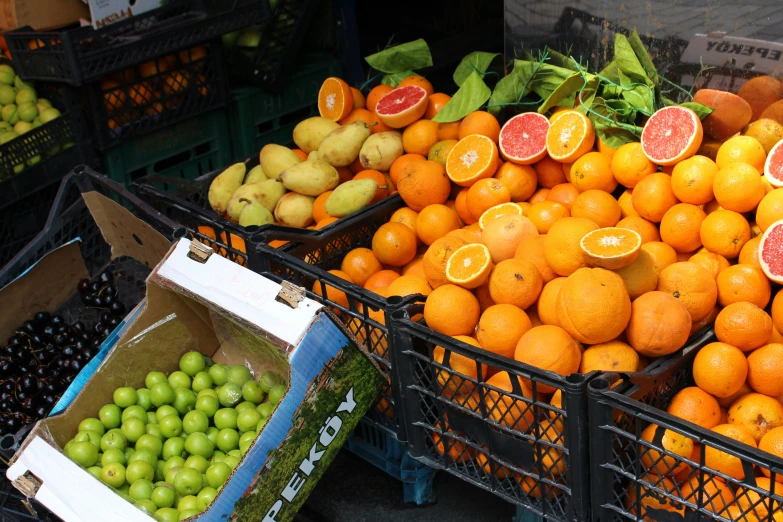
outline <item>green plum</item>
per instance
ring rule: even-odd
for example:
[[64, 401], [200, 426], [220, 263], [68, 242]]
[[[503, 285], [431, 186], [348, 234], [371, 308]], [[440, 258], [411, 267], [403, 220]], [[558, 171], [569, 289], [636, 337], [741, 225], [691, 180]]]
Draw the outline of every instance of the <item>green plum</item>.
[[147, 414], [145, 409], [138, 405], [134, 405], [125, 409], [122, 413], [121, 419], [123, 423], [130, 418], [138, 418], [146, 423], [147, 419]]
[[179, 513], [176, 509], [172, 508], [162, 508], [157, 510], [153, 516], [156, 522], [177, 522], [180, 520]]
[[191, 351], [182, 356], [179, 363], [180, 370], [192, 378], [199, 373], [204, 371], [206, 367], [206, 363], [202, 354], [195, 351]]
[[172, 405], [178, 412], [182, 416], [195, 408], [196, 400], [196, 394], [190, 389], [181, 387], [175, 389], [175, 399]]
[[208, 373], [212, 379], [215, 385], [221, 386], [227, 383], [228, 368], [226, 365], [220, 364], [216, 364], [209, 368]]
[[259, 421], [261, 421], [263, 417], [254, 407], [240, 412], [237, 418], [237, 424], [239, 432], [242, 433], [254, 431]]
[[239, 403], [242, 398], [241, 386], [233, 383], [227, 383], [220, 388], [218, 395], [219, 402], [225, 407], [232, 407]]
[[147, 411], [152, 407], [151, 396], [151, 391], [146, 388], [141, 388], [136, 390], [137, 394], [137, 405]]
[[154, 502], [148, 499], [144, 499], [140, 500], [136, 500], [133, 505], [143, 512], [148, 515], [153, 516], [157, 508]]
[[184, 417], [182, 422], [183, 430], [185, 433], [189, 435], [196, 432], [205, 432], [209, 426], [209, 419], [202, 411], [194, 410], [187, 413]]
[[268, 371], [263, 373], [259, 380], [259, 384], [264, 392], [268, 394], [271, 389], [275, 386], [283, 383], [283, 381], [279, 375], [270, 371]]
[[[133, 481], [130, 486], [129, 493], [130, 497], [135, 500], [151, 500], [152, 494], [154, 487], [151, 481], [144, 479], [138, 479], [140, 480]], [[126, 476], [127, 478], [127, 471]]]
[[132, 484], [139, 480], [153, 481], [155, 470], [148, 462], [140, 460], [130, 462], [126, 468], [126, 479], [129, 484]]
[[154, 384], [150, 390], [150, 396], [151, 402], [155, 407], [160, 408], [165, 405], [169, 405], [174, 402], [175, 396], [174, 388], [166, 381], [164, 382], [159, 382]]
[[117, 462], [124, 465], [126, 461], [126, 458], [124, 452], [118, 449], [114, 448], [110, 448], [103, 453], [101, 457], [101, 466], [104, 467], [111, 463]]
[[[179, 414], [175, 408], [169, 405], [164, 405], [157, 408], [155, 413], [159, 424], [162, 418], [172, 415], [179, 417]], [[173, 398], [172, 401], [173, 403]]]
[[192, 455], [184, 462], [184, 467], [196, 469], [201, 473], [205, 473], [209, 465], [209, 461], [202, 456], [198, 455]]
[[161, 485], [156, 485], [153, 491], [151, 499], [158, 508], [167, 508], [174, 505], [176, 498], [176, 490], [170, 484], [164, 483]]
[[96, 418], [85, 418], [79, 423], [78, 430], [79, 432], [87, 430], [97, 432], [99, 436], [103, 436], [106, 432], [106, 428], [100, 420]]
[[271, 414], [275, 407], [271, 404], [267, 402], [261, 404], [257, 407], [257, 411], [259, 411], [264, 418], [268, 418]]
[[224, 462], [220, 462], [209, 467], [206, 472], [207, 481], [210, 487], [217, 489], [221, 487], [225, 483], [232, 472], [232, 469]]
[[277, 385], [270, 390], [268, 394], [268, 399], [270, 403], [274, 406], [276, 406], [284, 396], [287, 389], [285, 385]]
[[242, 365], [236, 365], [229, 367], [227, 375], [227, 383], [231, 383], [236, 385], [241, 388], [244, 384], [252, 379], [252, 375], [249, 369]]
[[140, 437], [146, 433], [146, 423], [140, 419], [132, 416], [122, 423], [121, 431], [128, 442], [135, 443]]
[[153, 371], [148, 373], [145, 379], [145, 387], [151, 390], [155, 384], [162, 383], [167, 383], [168, 381], [166, 376], [163, 372]]
[[168, 381], [171, 387], [175, 389], [180, 388], [184, 388], [191, 389], [191, 379], [189, 375], [182, 371], [176, 371], [169, 374]]
[[188, 453], [192, 455], [200, 455], [208, 459], [212, 456], [214, 449], [213, 443], [209, 439], [205, 433], [197, 432], [189, 434], [185, 442], [185, 448]]
[[196, 495], [201, 489], [203, 485], [202, 473], [195, 469], [186, 467], [184, 468], [180, 468], [175, 477], [173, 486], [180, 495]]
[[68, 457], [81, 466], [87, 468], [94, 466], [98, 460], [98, 448], [90, 442], [86, 441], [79, 442], [76, 442], [69, 448], [67, 453]]
[[246, 382], [242, 387], [242, 392], [244, 400], [252, 403], [256, 405], [260, 404], [264, 400], [265, 394], [258, 382], [252, 380]]
[[186, 461], [183, 457], [179, 456], [173, 456], [167, 460], [164, 464], [163, 469], [164, 475], [168, 473], [171, 469], [184, 467]]
[[221, 450], [225, 452], [235, 449], [239, 447], [239, 433], [235, 430], [230, 428], [227, 428], [220, 430], [217, 440], [217, 447]]
[[124, 485], [126, 478], [126, 471], [123, 465], [115, 462], [103, 467], [101, 475], [101, 481], [111, 487], [117, 489]]
[[208, 418], [212, 418], [218, 410], [221, 407], [217, 398], [210, 395], [203, 395], [205, 396], [198, 397], [195, 405], [195, 409], [204, 413]]
[[185, 453], [185, 439], [178, 436], [176, 437], [172, 437], [168, 439], [164, 442], [162, 456], [164, 459], [168, 460], [174, 457], [181, 456]]
[[158, 425], [164, 437], [168, 438], [177, 437], [183, 432], [183, 424], [179, 417], [175, 415], [170, 415], [160, 420], [159, 425]]
[[129, 387], [120, 387], [115, 390], [113, 396], [114, 403], [121, 408], [127, 408], [131, 406], [136, 404], [137, 398], [136, 389]]
[[135, 448], [137, 451], [146, 450], [156, 456], [156, 458], [160, 457], [162, 453], [163, 445], [162, 439], [154, 435], [148, 434], [143, 435], [137, 440]]
[[207, 372], [202, 371], [193, 376], [192, 386], [192, 390], [197, 394], [202, 391], [206, 389], [211, 389], [214, 385], [213, 381]]
[[219, 429], [231, 428], [236, 430], [237, 426], [237, 421], [238, 413], [232, 408], [224, 408], [216, 411], [213, 421], [215, 426]]

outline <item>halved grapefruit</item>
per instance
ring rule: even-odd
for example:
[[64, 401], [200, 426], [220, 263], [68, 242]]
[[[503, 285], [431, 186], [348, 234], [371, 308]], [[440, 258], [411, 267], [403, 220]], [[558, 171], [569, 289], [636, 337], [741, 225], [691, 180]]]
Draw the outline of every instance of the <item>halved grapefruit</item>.
[[334, 77], [330, 77], [324, 81], [319, 91], [318, 100], [318, 105], [320, 116], [333, 121], [338, 121], [343, 119], [348, 116], [353, 109], [354, 99], [351, 87], [344, 80]]
[[639, 255], [642, 242], [641, 235], [637, 232], [629, 229], [609, 227], [588, 232], [580, 241], [580, 246], [586, 260], [591, 266], [614, 270], [627, 266], [634, 262]]
[[783, 139], [773, 146], [766, 158], [764, 169], [764, 176], [769, 183], [774, 187], [778, 188], [783, 187]]
[[783, 283], [783, 220], [778, 220], [767, 228], [763, 235], [760, 243], [758, 252], [760, 264], [763, 271], [770, 280], [779, 283]]
[[533, 112], [518, 114], [508, 120], [501, 130], [499, 137], [499, 146], [502, 156], [507, 160], [517, 164], [528, 165], [538, 162], [547, 154], [546, 138], [550, 123], [546, 116]]
[[421, 87], [413, 85], [408, 85], [393, 90], [381, 97], [375, 108], [376, 113], [381, 121], [388, 126], [392, 128], [402, 128], [421, 118], [426, 111], [428, 104], [428, 96], [426, 90]]
[[649, 160], [658, 165], [667, 166], [673, 165], [696, 154], [703, 140], [703, 129], [701, 121], [694, 111], [685, 107], [677, 106], [669, 106], [658, 110], [649, 118], [642, 131], [641, 142], [643, 151]]

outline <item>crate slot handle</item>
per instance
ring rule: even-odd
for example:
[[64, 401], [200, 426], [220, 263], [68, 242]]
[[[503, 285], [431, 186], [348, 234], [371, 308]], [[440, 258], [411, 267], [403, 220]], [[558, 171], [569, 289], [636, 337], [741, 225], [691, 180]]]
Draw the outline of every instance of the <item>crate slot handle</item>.
[[296, 309], [299, 303], [305, 299], [305, 288], [297, 286], [288, 281], [281, 281], [281, 289], [276, 297], [276, 301], [286, 304], [292, 308]]
[[214, 252], [212, 248], [204, 244], [199, 241], [192, 240], [190, 244], [189, 251], [187, 257], [193, 260], [204, 265]]
[[20, 491], [26, 498], [22, 500], [23, 504], [33, 517], [37, 518], [38, 516], [37, 512], [34, 508], [29, 500], [30, 498], [34, 498], [42, 485], [42, 481], [29, 470], [23, 474], [16, 478], [13, 482], [14, 487]]

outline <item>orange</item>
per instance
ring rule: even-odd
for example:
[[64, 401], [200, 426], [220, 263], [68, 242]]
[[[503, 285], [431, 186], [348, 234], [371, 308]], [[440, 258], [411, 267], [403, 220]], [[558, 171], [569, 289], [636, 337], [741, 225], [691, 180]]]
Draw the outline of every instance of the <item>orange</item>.
[[[663, 476], [673, 476], [678, 470], [687, 465], [683, 460], [675, 458], [672, 454], [685, 458], [690, 458], [693, 448], [693, 440], [677, 432], [662, 428], [655, 424], [650, 424], [642, 431], [641, 438], [655, 446], [654, 440], [660, 440], [660, 445], [668, 453], [663, 453], [645, 446], [640, 446], [640, 461], [646, 471]], [[660, 439], [657, 433], [659, 429], [663, 431]]]
[[489, 279], [489, 290], [492, 300], [498, 304], [510, 304], [525, 309], [531, 306], [537, 299], [543, 286], [543, 281], [537, 268], [530, 262], [512, 258], [499, 262], [491, 273]]
[[412, 275], [420, 277], [426, 280], [423, 267], [423, 254], [419, 254], [409, 263], [403, 267], [402, 266], [401, 275]]
[[546, 200], [555, 202], [561, 204], [570, 210], [579, 194], [578, 189], [570, 183], [562, 183], [557, 185], [556, 185], [550, 190], [546, 196]]
[[680, 301], [669, 294], [657, 291], [653, 291], [644, 294], [633, 301], [631, 308], [631, 315], [626, 331], [628, 343], [643, 356], [658, 357], [671, 354], [680, 349], [687, 341], [690, 334], [691, 320], [686, 307]]
[[[595, 132], [591, 122], [586, 116], [578, 112], [565, 112], [552, 123], [548, 131], [546, 141], [547, 150], [551, 158], [560, 162], [573, 162], [590, 151], [595, 141]], [[604, 160], [601, 166], [605, 166], [611, 177], [611, 172], [608, 161], [605, 156], [595, 152]]]
[[635, 261], [639, 255], [641, 244], [641, 236], [636, 232], [626, 229], [608, 227], [589, 232], [580, 241], [580, 247], [585, 259], [590, 266], [616, 270], [629, 265]]
[[[736, 302], [729, 305], [720, 311], [715, 321], [715, 332], [719, 341], [735, 346], [744, 352], [749, 352], [761, 347], [768, 342], [772, 334], [773, 327], [772, 318], [763, 310], [754, 304], [745, 302]], [[783, 395], [783, 386], [780, 386], [781, 393], [772, 395]]]
[[579, 373], [587, 374], [593, 371], [624, 372], [637, 372], [639, 364], [639, 355], [634, 349], [625, 343], [618, 341], [611, 341], [590, 346], [583, 352]]
[[356, 121], [363, 121], [369, 125], [371, 125], [370, 130], [372, 134], [383, 131], [389, 131], [390, 128], [380, 121], [375, 113], [363, 108], [354, 108], [347, 116], [339, 121], [340, 126]]
[[393, 213], [388, 222], [396, 222], [401, 223], [407, 226], [416, 234], [416, 221], [419, 213], [407, 207], [402, 207]]
[[[692, 476], [681, 486], [681, 495], [684, 501], [699, 505], [709, 512], [723, 516], [727, 516], [725, 510], [734, 497], [732, 491], [721, 478], [705, 474], [702, 480], [697, 476]], [[698, 462], [700, 459], [700, 453], [696, 453], [697, 449], [699, 452], [698, 444], [694, 443], [694, 452], [690, 459]], [[741, 517], [735, 518], [729, 515], [730, 520], [741, 520]]]
[[[459, 142], [456, 140], [441, 140], [434, 144], [430, 149], [427, 156], [427, 159], [437, 162], [445, 166], [448, 155], [453, 147]], [[419, 120], [423, 122], [427, 120]]]
[[[531, 329], [521, 337], [516, 347], [514, 357], [517, 361], [564, 376], [578, 372], [581, 361], [581, 351], [577, 342], [562, 328], [552, 325], [542, 325]], [[538, 382], [537, 391], [544, 393], [551, 393], [555, 391], [554, 387]]]
[[538, 177], [539, 186], [546, 188], [552, 188], [556, 186], [567, 182], [565, 173], [563, 170], [563, 164], [556, 161], [549, 156], [545, 156], [543, 159], [532, 165]]
[[340, 268], [344, 273], [348, 274], [354, 283], [360, 286], [364, 286], [370, 277], [383, 269], [382, 265], [370, 249], [364, 248], [358, 248], [348, 252], [344, 258]]
[[497, 143], [499, 138], [500, 126], [496, 118], [491, 114], [485, 111], [474, 111], [467, 115], [462, 121], [459, 127], [458, 139], [461, 140], [467, 136], [472, 135], [481, 135], [490, 138], [493, 142]]
[[400, 274], [391, 270], [382, 270], [369, 277], [365, 283], [364, 288], [368, 290], [374, 291], [387, 288], [393, 281], [400, 277]]
[[783, 219], [783, 188], [779, 189], [775, 189], [766, 194], [760, 201], [756, 210], [756, 223], [762, 232], [766, 230], [771, 224], [779, 220]]
[[434, 432], [430, 434], [435, 451], [448, 461], [458, 464], [467, 464], [475, 457], [475, 452], [472, 447], [467, 446], [455, 438], [449, 437], [442, 438], [438, 433]]
[[[479, 228], [482, 230], [492, 221], [505, 215], [522, 215], [522, 210], [520, 206], [514, 203], [503, 203], [489, 209], [482, 214], [479, 220]], [[462, 189], [461, 192], [466, 189]]]
[[616, 180], [622, 185], [628, 188], [633, 188], [640, 180], [648, 175], [656, 172], [657, 166], [647, 158], [642, 149], [641, 143], [637, 142], [623, 144], [614, 154], [611, 159], [611, 170]]
[[358, 88], [351, 87], [351, 91], [353, 96], [353, 109], [365, 109], [366, 102], [365, 97]]
[[446, 284], [433, 290], [427, 299], [424, 308], [424, 317], [428, 326], [436, 331], [448, 335], [472, 335], [480, 318], [480, 309], [478, 301], [472, 293], [468, 290], [452, 284]]
[[783, 405], [775, 398], [759, 393], [750, 393], [736, 400], [729, 409], [727, 419], [730, 424], [738, 425], [747, 429], [752, 435], [757, 444], [769, 430], [783, 425]]
[[330, 77], [325, 80], [320, 88], [318, 96], [318, 105], [320, 116], [335, 121], [343, 120], [353, 109], [353, 95], [350, 87], [344, 80], [334, 77]]
[[659, 242], [661, 238], [659, 232], [658, 227], [653, 223], [638, 215], [636, 216], [629, 216], [620, 220], [615, 227], [629, 229], [639, 233], [642, 238], [643, 245], [649, 242]]
[[397, 189], [404, 202], [415, 211], [420, 211], [425, 207], [432, 204], [443, 204], [448, 200], [451, 189], [451, 184], [443, 166], [433, 161], [426, 160], [422, 161], [412, 161], [407, 164], [396, 182]]
[[428, 106], [426, 112], [425, 110], [424, 118], [430, 120], [451, 100], [451, 96], [443, 93], [430, 93], [428, 100]]
[[748, 136], [735, 136], [725, 141], [720, 147], [717, 154], [716, 161], [717, 166], [721, 169], [733, 163], [747, 163], [759, 173], [763, 172], [766, 159], [766, 154], [762, 145], [755, 138]]
[[562, 205], [551, 201], [542, 201], [531, 205], [527, 212], [527, 216], [533, 223], [540, 234], [546, 234], [554, 223], [558, 220], [570, 216], [569, 209]]
[[459, 129], [462, 120], [457, 120], [459, 121], [438, 124], [438, 140], [459, 140]]
[[702, 246], [700, 235], [701, 224], [706, 217], [705, 212], [696, 205], [681, 203], [673, 206], [665, 213], [660, 223], [660, 234], [663, 242], [673, 247], [676, 251], [684, 253], [694, 251]]
[[617, 182], [612, 173], [609, 162], [603, 154], [596, 152], [588, 152], [575, 161], [571, 167], [569, 181], [581, 192], [593, 189], [599, 190], [610, 193], [616, 188]]
[[783, 292], [778, 291], [776, 294], [772, 304], [771, 310], [771, 314], [775, 328], [779, 331], [783, 331]]
[[[510, 191], [503, 183], [498, 180], [493, 178], [487, 179], [480, 179], [471, 186], [467, 194], [466, 200], [467, 210], [478, 220], [485, 211], [499, 204], [510, 202]], [[455, 148], [452, 153], [457, 150]]]
[[712, 274], [699, 264], [688, 262], [677, 262], [665, 268], [659, 273], [657, 290], [671, 295], [684, 304], [694, 322], [700, 320], [711, 312], [716, 303], [718, 292], [716, 282]]
[[656, 173], [645, 177], [635, 186], [632, 195], [632, 203], [634, 208], [641, 216], [649, 221], [657, 223], [661, 221], [666, 212], [678, 202], [672, 190], [671, 177], [662, 173]]
[[[777, 427], [768, 431], [760, 441], [757, 448], [761, 450], [776, 456], [778, 459], [783, 458], [783, 427]], [[771, 475], [770, 470], [762, 467], [761, 470], [764, 475], [769, 478]], [[776, 478], [776, 482], [783, 482], [783, 475], [777, 473]]]
[[783, 344], [783, 334], [782, 334], [778, 331], [776, 327], [773, 326], [773, 333], [771, 337], [770, 338], [770, 343]]
[[313, 218], [316, 223], [320, 222], [323, 218], [329, 217], [326, 211], [325, 207], [326, 201], [333, 191], [328, 191], [323, 193], [314, 200], [313, 207]]
[[538, 188], [534, 194], [526, 201], [531, 205], [538, 202], [545, 201], [551, 189], [542, 188]]
[[611, 147], [598, 137], [597, 136], [596, 143], [596, 147], [598, 151], [607, 156], [607, 157], [611, 162], [618, 149]]
[[[665, 477], [661, 477], [655, 480], [656, 487], [666, 492], [666, 496], [652, 489], [643, 481], [637, 485], [634, 481], [628, 486], [626, 499], [625, 503], [628, 510], [633, 516], [640, 520], [648, 521], [657, 519], [662, 516], [668, 516], [663, 512], [668, 512], [675, 513], [682, 517], [684, 513], [684, 508], [679, 501], [670, 497], [680, 498], [677, 486], [669, 479]], [[636, 514], [636, 509], [637, 503], [641, 508], [641, 513]], [[637, 497], [637, 487], [639, 492]]]
[[402, 134], [402, 142], [405, 153], [412, 153], [427, 156], [430, 150], [438, 141], [437, 131], [438, 123], [423, 119], [415, 122], [405, 128]]
[[573, 273], [562, 286], [557, 298], [557, 322], [563, 328], [576, 340], [588, 344], [596, 344], [611, 341], [621, 334], [628, 324], [631, 314], [631, 302], [623, 281], [616, 273], [600, 268], [582, 268]]
[[[459, 397], [463, 395], [470, 395], [475, 385], [469, 379], [478, 380], [477, 361], [451, 351], [446, 351], [442, 346], [436, 346], [433, 350], [433, 360], [438, 363], [452, 370], [438, 370], [437, 379], [446, 397]], [[473, 338], [463, 335], [458, 335], [453, 338], [466, 344], [480, 348], [479, 343]], [[482, 364], [482, 381], [486, 376], [487, 366]]]
[[484, 245], [480, 244], [471, 244], [460, 247], [454, 253], [447, 262], [446, 269], [446, 276], [450, 283], [455, 284], [464, 288], [473, 289], [480, 286], [486, 282], [493, 267], [492, 259], [488, 248]]
[[758, 266], [737, 264], [727, 268], [720, 273], [717, 279], [718, 291], [718, 302], [724, 307], [736, 302], [745, 301], [755, 304], [760, 308], [765, 308], [770, 300], [771, 294], [770, 282]]
[[417, 243], [416, 234], [403, 223], [384, 223], [375, 233], [372, 240], [372, 250], [378, 260], [385, 265], [400, 267], [405, 265], [411, 261], [416, 255]]
[[397, 87], [404, 87], [410, 85], [418, 86], [422, 88], [426, 91], [428, 96], [434, 94], [434, 90], [432, 84], [427, 80], [423, 77], [418, 75], [412, 75], [405, 78], [399, 83]]
[[688, 261], [698, 264], [709, 271], [716, 280], [718, 276], [722, 271], [730, 266], [730, 264], [727, 259], [722, 256], [706, 251], [701, 251], [690, 257]]
[[[704, 462], [707, 467], [725, 474], [736, 479], [741, 479], [745, 478], [745, 474], [742, 462], [739, 458], [719, 450], [708, 444], [705, 449], [705, 455]], [[714, 432], [755, 448], [756, 448], [756, 443], [751, 434], [744, 427], [730, 424], [721, 424], [711, 429]]]
[[562, 276], [570, 275], [580, 268], [588, 266], [581, 249], [580, 242], [584, 235], [599, 228], [595, 223], [587, 219], [581, 218], [568, 217], [559, 220], [554, 223], [547, 234], [544, 249], [545, 260], [555, 273]]
[[739, 213], [728, 210], [717, 210], [707, 215], [700, 228], [700, 239], [705, 248], [709, 251], [723, 256], [728, 259], [736, 258], [745, 244], [751, 237], [751, 230], [748, 221]]
[[374, 113], [377, 104], [381, 97], [390, 92], [395, 88], [389, 85], [381, 84], [372, 89], [368, 94], [366, 98], [366, 109]]
[[140, 83], [129, 85], [130, 97], [134, 104], [141, 106], [150, 102], [154, 93], [148, 82], [142, 82]]
[[460, 218], [461, 221], [467, 225], [474, 224], [478, 224], [478, 220], [471, 214], [467, 207], [467, 197], [469, 188], [465, 187], [460, 190], [455, 199], [455, 210]]
[[719, 170], [716, 164], [708, 157], [697, 155], [682, 161], [674, 166], [671, 177], [672, 189], [676, 198], [683, 202], [698, 205], [704, 205], [713, 199], [713, 182]]
[[719, 170], [714, 179], [713, 186], [715, 198], [722, 208], [741, 213], [754, 210], [765, 195], [765, 191], [759, 171], [749, 164], [738, 162], [733, 162]]
[[[511, 376], [508, 372], [502, 371], [491, 377], [486, 383], [486, 388], [484, 394], [484, 400], [487, 410], [487, 416], [493, 421], [501, 424], [520, 432], [525, 432], [532, 426], [535, 419], [532, 406], [532, 391], [529, 386], [516, 375]], [[518, 395], [521, 391], [522, 396], [530, 400], [527, 404], [524, 400], [513, 398]], [[511, 379], [516, 380], [518, 384], [515, 388]], [[503, 393], [492, 389], [493, 388], [507, 392]], [[501, 318], [501, 324], [508, 324]], [[512, 357], [515, 350], [511, 349]], [[517, 311], [523, 314], [525, 312]]]
[[759, 348], [748, 355], [748, 383], [753, 390], [759, 393], [774, 397], [779, 397], [783, 396], [783, 379], [780, 378], [783, 367], [783, 344], [768, 344]]
[[504, 162], [494, 174], [494, 178], [502, 182], [509, 190], [512, 202], [521, 202], [525, 201], [531, 197], [537, 188], [538, 178], [537, 174], [533, 167], [528, 165], [520, 165], [510, 162]]
[[[321, 280], [318, 280], [313, 284], [312, 291], [316, 295], [324, 297], [328, 301], [347, 309], [349, 306], [348, 297], [344, 292], [327, 283], [328, 284], [323, 285]], [[329, 273], [351, 283], [354, 282], [347, 273], [337, 270], [330, 270]]]
[[406, 296], [419, 294], [422, 295], [427, 296], [433, 291], [423, 276], [419, 277], [412, 275], [402, 275], [389, 284], [387, 291], [387, 296]]
[[404, 154], [397, 158], [391, 165], [389, 173], [394, 184], [397, 185], [399, 181], [399, 178], [408, 164], [414, 161], [427, 159], [425, 156], [417, 154]]
[[339, 218], [330, 216], [327, 216], [319, 221], [314, 225], [314, 229], [316, 230], [320, 230], [333, 223], [339, 220]]
[[[303, 161], [307, 161], [307, 157], [308, 157], [307, 153], [300, 149], [292, 149], [292, 153], [293, 152]], [[351, 176], [352, 177], [348, 179], [350, 179], [353, 177]]]
[[749, 80], [741, 86], [736, 94], [742, 98], [751, 106], [752, 112], [752, 121], [758, 120], [766, 108], [770, 105], [783, 97], [783, 84], [773, 76], [758, 76]]
[[493, 262], [497, 263], [513, 258], [519, 244], [525, 239], [538, 236], [538, 232], [535, 225], [529, 218], [519, 215], [504, 215], [488, 223], [482, 232], [481, 240], [488, 248], [491, 254]]
[[[495, 304], [492, 300], [489, 291], [489, 286], [488, 282], [483, 285], [479, 287], [474, 290], [474, 294], [477, 298], [479, 302], [480, 306], [482, 312], [491, 306]], [[527, 311], [529, 317], [531, 318], [531, 323], [533, 322], [533, 318], [531, 314], [530, 310]]]
[[419, 239], [426, 245], [430, 245], [436, 240], [444, 236], [449, 232], [460, 228], [461, 226], [457, 213], [446, 205], [439, 204], [425, 206], [419, 213], [416, 219], [416, 233]]
[[448, 235], [435, 241], [427, 250], [423, 258], [425, 277], [432, 288], [436, 288], [449, 283], [446, 274], [446, 268], [448, 260], [459, 247], [463, 246], [468, 243], [463, 238], [450, 235]]
[[371, 204], [378, 202], [388, 196], [389, 192], [389, 188], [387, 180], [383, 174], [376, 170], [371, 170], [364, 170], [356, 174], [352, 179], [372, 179], [377, 183], [378, 187], [374, 196], [370, 203]]
[[514, 258], [528, 261], [535, 265], [542, 277], [544, 285], [558, 276], [547, 263], [544, 256], [544, 252], [545, 236], [538, 236], [530, 237], [522, 240], [515, 251]]
[[560, 326], [557, 317], [557, 299], [562, 287], [568, 278], [562, 277], [557, 277], [544, 285], [538, 299], [536, 309], [542, 323], [545, 324]]
[[645, 293], [653, 291], [657, 287], [658, 273], [655, 258], [646, 249], [640, 249], [636, 260], [630, 264], [614, 271], [622, 278], [632, 301], [636, 299]]
[[600, 227], [614, 227], [619, 221], [621, 217], [621, 210], [618, 202], [613, 198], [611, 194], [602, 190], [595, 189], [591, 189], [582, 192], [575, 200], [571, 208], [571, 216], [581, 218], [589, 219], [595, 223]]
[[489, 137], [478, 135], [471, 135], [463, 138], [452, 148], [446, 161], [446, 171], [449, 179], [458, 185], [466, 187], [470, 187], [480, 180], [492, 177], [498, 168], [498, 147]]
[[690, 386], [682, 389], [673, 397], [668, 406], [666, 411], [670, 414], [703, 427], [707, 429], [711, 429], [720, 423], [720, 406], [715, 398], [700, 388], [695, 386]]
[[700, 349], [694, 360], [693, 367], [693, 375], [695, 383], [703, 390], [719, 399], [731, 396], [741, 389], [746, 380], [748, 372], [748, 363], [744, 354], [736, 347], [720, 342], [713, 342]]
[[783, 138], [783, 125], [772, 119], [766, 118], [762, 118], [750, 124], [743, 130], [743, 134], [749, 136], [756, 138], [762, 145], [765, 151], [768, 155], [774, 145]]
[[[757, 477], [755, 486], [764, 493], [760, 494], [746, 486], [739, 486], [736, 493], [737, 497], [737, 504], [748, 520], [755, 518], [761, 521], [770, 519], [770, 504], [773, 505], [771, 521], [779, 522], [783, 517], [783, 511], [781, 511], [779, 502], [771, 497], [775, 496], [780, 497], [783, 493], [783, 488], [777, 482], [771, 483], [770, 479], [762, 477]], [[741, 514], [736, 520], [742, 520]]]
[[509, 304], [496, 304], [487, 308], [480, 316], [477, 331], [477, 338], [483, 349], [487, 350], [505, 357], [513, 358], [518, 343], [522, 336], [533, 327], [527, 314], [517, 307]]

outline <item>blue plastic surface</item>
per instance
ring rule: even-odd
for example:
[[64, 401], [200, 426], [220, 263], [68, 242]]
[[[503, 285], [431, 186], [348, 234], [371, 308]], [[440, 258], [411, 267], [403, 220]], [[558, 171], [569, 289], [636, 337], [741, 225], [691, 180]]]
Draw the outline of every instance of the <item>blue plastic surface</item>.
[[516, 507], [516, 513], [511, 522], [543, 522], [544, 519], [539, 515], [529, 510], [522, 506], [518, 505]]

